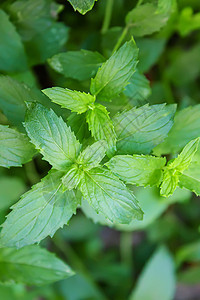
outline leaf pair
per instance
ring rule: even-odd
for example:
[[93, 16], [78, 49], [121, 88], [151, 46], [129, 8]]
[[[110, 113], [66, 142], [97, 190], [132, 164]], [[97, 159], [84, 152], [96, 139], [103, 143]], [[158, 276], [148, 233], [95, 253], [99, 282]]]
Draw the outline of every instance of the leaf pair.
[[118, 178], [109, 171], [99, 166], [99, 164], [104, 156], [106, 151], [106, 141], [98, 141], [81, 152], [81, 145], [64, 121], [60, 118], [51, 110], [50, 111], [39, 104], [30, 104], [25, 123], [25, 127], [31, 140], [40, 151], [44, 157], [57, 170], [51, 170], [47, 176], [39, 183], [32, 187], [32, 190], [24, 194], [19, 202], [12, 207], [13, 209], [2, 226], [1, 237], [1, 246], [20, 247], [38, 242], [43, 239], [48, 235], [53, 236], [57, 229], [68, 223], [71, 217], [75, 212], [77, 207], [80, 203], [82, 197], [73, 190], [77, 185], [83, 196], [96, 211], [102, 213], [114, 223], [129, 223], [134, 217], [141, 219], [142, 213], [133, 194], [127, 188]]
[[79, 114], [86, 112], [86, 119], [93, 137], [97, 140], [106, 140], [111, 151], [115, 150], [116, 140], [116, 136], [112, 122], [109, 117], [109, 114], [105, 107], [98, 103], [96, 103], [96, 98], [104, 101], [108, 101], [119, 95], [125, 88], [136, 69], [138, 50], [133, 40], [126, 43], [105, 62], [98, 71], [94, 79], [91, 80], [90, 90], [91, 94], [87, 94], [83, 92], [73, 91], [67, 89], [55, 87], [43, 90], [44, 93], [54, 102], [70, 110]]

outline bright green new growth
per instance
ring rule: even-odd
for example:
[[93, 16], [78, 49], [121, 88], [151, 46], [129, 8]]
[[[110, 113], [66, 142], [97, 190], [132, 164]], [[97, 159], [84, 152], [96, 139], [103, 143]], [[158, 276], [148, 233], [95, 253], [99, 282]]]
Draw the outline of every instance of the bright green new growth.
[[129, 82], [129, 80], [136, 70], [136, 66], [138, 61], [138, 49], [133, 39], [132, 41], [127, 42], [116, 52], [104, 63], [98, 71], [94, 79], [91, 80], [90, 90], [93, 95], [97, 96], [99, 100], [109, 100], [119, 95], [123, 91], [125, 87]]
[[[166, 167], [164, 168], [163, 181], [160, 187], [161, 189], [161, 195], [167, 197], [173, 194], [173, 193], [178, 185], [181, 176], [186, 169], [188, 169], [195, 154], [198, 148], [199, 142], [199, 138], [196, 139], [191, 141], [186, 145], [182, 151], [178, 156], [178, 157], [173, 160], [169, 161]], [[184, 186], [184, 182], [182, 182], [181, 186]], [[189, 182], [186, 187], [190, 186]]]

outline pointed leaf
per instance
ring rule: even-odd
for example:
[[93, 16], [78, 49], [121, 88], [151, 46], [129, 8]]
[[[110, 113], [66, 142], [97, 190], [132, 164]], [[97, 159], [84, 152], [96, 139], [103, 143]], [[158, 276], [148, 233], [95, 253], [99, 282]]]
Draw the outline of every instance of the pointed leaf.
[[115, 150], [116, 138], [116, 136], [112, 122], [109, 116], [109, 114], [105, 107], [100, 104], [95, 104], [95, 105], [94, 109], [90, 109], [87, 113], [86, 119], [88, 124], [89, 124], [89, 129], [91, 132], [95, 140], [104, 140], [107, 142], [108, 146], [114, 150]]
[[175, 268], [172, 256], [165, 247], [160, 247], [153, 255], [150, 259], [147, 264], [144, 268], [140, 276], [135, 289], [129, 299], [130, 300], [147, 300], [145, 299], [152, 300], [159, 299], [166, 300], [170, 300], [174, 299], [175, 289], [176, 284], [175, 275]]
[[72, 165], [66, 175], [62, 178], [62, 182], [65, 187], [67, 190], [71, 190], [77, 187], [83, 175], [83, 170], [79, 168], [80, 167], [76, 164], [77, 165]]
[[160, 192], [161, 196], [168, 197], [173, 194], [175, 190], [178, 185], [179, 181], [179, 177], [180, 173], [175, 169], [169, 169], [167, 167], [164, 171], [163, 175], [163, 179], [162, 183], [160, 187]]
[[83, 15], [87, 12], [92, 9], [94, 5], [96, 0], [68, 0], [71, 4], [76, 12], [77, 9], [82, 15], [83, 13]]
[[151, 186], [159, 184], [162, 177], [162, 169], [166, 163], [166, 159], [157, 157], [140, 155], [132, 155], [134, 156], [126, 155], [119, 155], [115, 156], [106, 164], [112, 172], [116, 174], [120, 179], [124, 181], [128, 184], [135, 184], [139, 186], [146, 186], [150, 185]]
[[154, 147], [163, 141], [166, 137], [173, 124], [173, 117], [176, 109], [176, 105], [171, 105], [159, 104], [150, 106], [148, 104], [138, 108], [132, 108], [131, 110], [122, 112], [121, 114], [117, 114], [113, 119], [114, 126], [117, 136], [117, 147], [119, 154], [149, 154]]
[[21, 39], [14, 26], [10, 21], [8, 15], [2, 10], [0, 10], [0, 71], [12, 72], [16, 72], [23, 71], [27, 69], [27, 64], [25, 52]]
[[83, 165], [85, 170], [89, 170], [95, 167], [99, 166], [100, 163], [104, 157], [106, 153], [107, 148], [107, 144], [106, 141], [102, 140], [95, 143], [90, 146], [87, 147], [79, 156], [77, 160], [77, 163]]
[[10, 282], [21, 283], [31, 285], [39, 285], [48, 284], [72, 276], [74, 273], [71, 268], [59, 259], [52, 253], [49, 252], [45, 249], [43, 249], [36, 245], [28, 246], [21, 249], [17, 250], [13, 248], [6, 248], [0, 249], [0, 281], [5, 283]]
[[98, 69], [102, 64], [105, 60], [103, 56], [99, 53], [82, 49], [79, 51], [70, 51], [62, 53], [57, 54], [48, 60], [48, 62], [53, 69], [58, 72], [64, 75], [65, 77], [80, 80], [86, 80], [92, 78], [96, 73]]
[[0, 245], [6, 247], [15, 247], [20, 248], [27, 245], [37, 243], [49, 235], [52, 237], [57, 230], [65, 224], [67, 224], [72, 216], [76, 211], [77, 206], [80, 202], [73, 191], [67, 191], [63, 192], [63, 188], [61, 178], [64, 173], [56, 171], [51, 171], [41, 182], [33, 186], [31, 190], [24, 194], [21, 198], [21, 200], [12, 207], [12, 212], [7, 217], [6, 221], [4, 222], [0, 237]]
[[16, 166], [14, 167], [21, 166], [22, 166], [22, 164], [26, 163], [31, 160], [33, 156], [36, 152], [33, 145], [29, 142], [29, 140], [24, 134], [20, 133], [14, 129], [8, 128], [8, 126], [0, 125], [0, 166], [7, 167]]
[[134, 196], [122, 182], [114, 175], [109, 171], [102, 168], [95, 168], [87, 172], [85, 172], [84, 176], [81, 180], [79, 187], [84, 197], [95, 210], [97, 213], [100, 212], [107, 218], [114, 223], [119, 224], [127, 224], [131, 222], [134, 218], [142, 219], [143, 214]]
[[92, 107], [95, 100], [95, 99], [92, 95], [77, 91], [73, 91], [67, 88], [53, 87], [54, 88], [49, 88], [42, 91], [45, 95], [49, 97], [53, 102], [58, 104], [62, 106], [61, 107], [69, 109], [73, 112], [82, 113], [86, 112], [89, 108], [91, 104]]
[[167, 137], [164, 142], [156, 147], [153, 152], [157, 155], [173, 153], [176, 153], [182, 150], [185, 145], [191, 140], [196, 138], [200, 136], [200, 104], [196, 104], [198, 105], [191, 106], [184, 109], [176, 113], [174, 120], [174, 124]]
[[116, 52], [106, 61], [98, 71], [94, 79], [92, 79], [91, 84], [90, 90], [93, 95], [98, 96], [98, 99], [103, 100], [103, 101], [112, 99], [123, 91], [125, 87], [128, 83], [130, 78], [134, 73], [136, 69], [138, 54], [138, 50], [133, 39], [132, 41], [127, 42]]
[[68, 166], [72, 165], [79, 153], [81, 146], [74, 134], [71, 130], [66, 124], [61, 117], [59, 117], [55, 114], [53, 110], [48, 110], [43, 105], [33, 103], [30, 107], [27, 113], [25, 121], [25, 127], [28, 134], [32, 142], [36, 147], [43, 155], [45, 160], [47, 160], [55, 169], [62, 170], [66, 170]]

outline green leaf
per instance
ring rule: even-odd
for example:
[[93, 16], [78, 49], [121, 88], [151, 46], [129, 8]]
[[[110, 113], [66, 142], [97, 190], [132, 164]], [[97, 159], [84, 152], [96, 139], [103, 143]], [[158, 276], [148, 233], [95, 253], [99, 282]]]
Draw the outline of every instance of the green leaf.
[[124, 181], [128, 184], [135, 184], [139, 186], [146, 186], [150, 185], [151, 186], [159, 184], [162, 177], [162, 169], [166, 163], [166, 159], [157, 157], [140, 155], [132, 155], [134, 156], [126, 155], [116, 155], [106, 164], [112, 172], [116, 174], [120, 179]]
[[135, 194], [136, 198], [140, 204], [140, 206], [144, 214], [143, 221], [134, 219], [128, 224], [118, 224], [116, 225], [112, 223], [107, 219], [106, 219], [102, 213], [97, 214], [93, 208], [89, 204], [86, 200], [82, 200], [81, 204], [81, 208], [86, 216], [91, 219], [95, 223], [100, 223], [100, 224], [116, 228], [117, 230], [124, 231], [129, 231], [133, 232], [134, 231], [143, 230], [146, 228], [162, 215], [165, 210], [173, 203], [177, 203], [178, 202], [182, 203], [190, 200], [191, 196], [191, 192], [185, 189], [177, 188], [173, 195], [167, 198], [161, 197], [158, 189], [154, 185], [154, 187], [139, 188], [139, 187], [135, 190]]
[[76, 112], [80, 114], [86, 112], [89, 108], [93, 106], [95, 100], [94, 96], [93, 96], [88, 93], [87, 94], [83, 92], [75, 91], [70, 90], [70, 89], [58, 87], [52, 87], [54, 88], [49, 88], [41, 91], [45, 94], [45, 95], [49, 97], [53, 102], [58, 104], [62, 106], [61, 107], [69, 109], [73, 112]]
[[128, 84], [129, 80], [134, 73], [136, 69], [137, 62], [138, 56], [138, 50], [134, 41], [135, 40], [130, 40], [132, 41], [127, 42], [106, 61], [101, 67], [98, 71], [94, 79], [91, 80], [91, 85], [90, 89], [92, 94], [99, 97], [97, 98], [104, 101], [109, 100], [119, 95], [124, 89], [127, 84]]
[[177, 158], [175, 158], [171, 163], [169, 160], [168, 167], [173, 168], [181, 172], [182, 172], [188, 168], [189, 167], [194, 156], [197, 151], [199, 143], [199, 141], [200, 137], [189, 142], [184, 148]]
[[23, 71], [27, 69], [27, 64], [26, 57], [23, 45], [21, 39], [16, 30], [14, 26], [10, 21], [8, 15], [2, 10], [0, 10], [0, 71], [13, 72]]
[[94, 108], [89, 110], [87, 113], [86, 120], [89, 126], [89, 130], [90, 130], [95, 140], [106, 140], [107, 143], [109, 148], [111, 148], [111, 151], [114, 151], [116, 147], [116, 135], [114, 129], [113, 124], [109, 116], [109, 114], [105, 107], [102, 105], [97, 103]]
[[83, 170], [76, 164], [71, 166], [69, 171], [67, 173], [62, 179], [62, 182], [64, 186], [65, 186], [67, 190], [71, 190], [77, 187], [83, 175]]
[[179, 177], [180, 173], [175, 169], [170, 169], [166, 168], [164, 171], [163, 176], [163, 181], [160, 187], [160, 192], [161, 196], [167, 197], [171, 196], [174, 192], [175, 190], [178, 185], [179, 181]]
[[185, 145], [191, 140], [196, 138], [200, 136], [200, 104], [190, 107], [188, 107], [176, 113], [174, 120], [174, 124], [171, 130], [170, 131], [168, 136], [163, 143], [157, 146], [153, 151], [156, 155], [167, 154], [172, 153], [176, 153], [182, 150]]
[[1, 176], [0, 179], [0, 210], [10, 209], [9, 208], [10, 206], [15, 203], [18, 199], [26, 190], [26, 186], [24, 182], [21, 178], [14, 176]]
[[83, 13], [83, 15], [92, 9], [94, 5], [96, 0], [68, 0], [71, 4], [76, 12], [77, 9], [82, 15]]
[[67, 224], [72, 216], [76, 211], [77, 206], [80, 202], [73, 191], [63, 191], [63, 188], [61, 178], [64, 173], [56, 171], [51, 171], [41, 182], [33, 186], [31, 190], [24, 194], [21, 198], [21, 200], [11, 207], [12, 211], [7, 217], [6, 221], [3, 223], [0, 238], [0, 245], [4, 247], [15, 247], [20, 248], [27, 245], [37, 243], [49, 235], [52, 237], [57, 230], [65, 224]]
[[109, 171], [102, 168], [96, 168], [84, 173], [84, 176], [81, 180], [79, 187], [84, 197], [95, 210], [97, 213], [100, 212], [113, 223], [126, 224], [130, 223], [132, 219], [136, 218], [138, 219], [142, 219], [143, 214], [139, 207], [137, 202], [134, 196], [122, 182], [114, 175]]
[[25, 130], [22, 124], [25, 118], [26, 106], [25, 102], [31, 102], [36, 100], [41, 103], [48, 107], [52, 106], [56, 112], [57, 110], [59, 114], [60, 112], [57, 105], [52, 103], [45, 95], [41, 93], [39, 89], [31, 88], [24, 84], [20, 83], [8, 76], [0, 75], [0, 108], [4, 114], [12, 124], [16, 126], [19, 130], [24, 132]]
[[162, 38], [137, 38], [136, 41], [136, 43], [139, 49], [139, 58], [138, 56], [139, 62], [137, 66], [138, 70], [143, 73], [146, 72], [147, 72], [151, 69], [153, 65], [155, 65], [158, 60], [163, 52], [164, 52], [166, 40]]
[[172, 4], [173, 1], [171, 0], [168, 1], [168, 5], [164, 6], [160, 3], [162, 2], [163, 4], [163, 0], [162, 0], [158, 2], [158, 7], [152, 3], [148, 3], [141, 5], [137, 6], [131, 11], [127, 14], [126, 19], [126, 23], [133, 36], [142, 36], [149, 35], [160, 30], [167, 22], [169, 18], [171, 12]]
[[130, 83], [127, 85], [125, 90], [124, 93], [131, 101], [131, 103], [133, 103], [137, 101], [143, 101], [147, 99], [150, 96], [151, 92], [150, 83], [145, 76], [137, 71], [136, 71], [130, 79]]
[[31, 245], [33, 246], [28, 246], [21, 249], [17, 250], [13, 248], [6, 248], [0, 249], [0, 281], [5, 283], [8, 282], [22, 283], [30, 285], [40, 285], [47, 284], [70, 277], [75, 274], [70, 267], [60, 260], [54, 254], [49, 252], [45, 249], [43, 249], [36, 245]]
[[45, 160], [47, 160], [55, 169], [62, 170], [66, 170], [68, 166], [72, 165], [78, 155], [80, 151], [81, 146], [74, 134], [71, 130], [66, 124], [61, 117], [59, 117], [55, 114], [53, 110], [47, 110], [43, 105], [33, 103], [31, 104], [26, 116], [25, 123], [25, 127], [28, 134], [32, 142], [36, 147], [43, 155]]
[[177, 28], [182, 37], [186, 36], [193, 31], [198, 30], [200, 27], [200, 13], [193, 14], [193, 10], [192, 7], [188, 6], [189, 7], [185, 7], [181, 12], [179, 17], [179, 21], [177, 27]]
[[186, 172], [186, 173], [181, 175], [179, 179], [179, 185], [181, 188], [185, 188], [193, 192], [198, 196], [200, 196], [200, 177], [196, 177], [193, 173]]
[[0, 166], [7, 167], [16, 166], [14, 167], [21, 166], [22, 166], [22, 164], [26, 163], [31, 160], [33, 156], [36, 152], [33, 146], [29, 141], [27, 137], [23, 134], [18, 132], [14, 129], [9, 128], [6, 126], [0, 125]]
[[198, 239], [197, 241], [187, 244], [184, 245], [179, 248], [176, 254], [176, 261], [178, 266], [182, 265], [185, 262], [193, 263], [198, 262], [200, 262], [200, 242]]
[[135, 107], [128, 111], [123, 112], [114, 116], [113, 120], [114, 126], [117, 136], [117, 148], [119, 154], [149, 154], [154, 147], [163, 141], [166, 137], [173, 124], [173, 117], [176, 109], [176, 105], [172, 105], [159, 104], [150, 106], [148, 104], [138, 108]]
[[[165, 168], [163, 176], [163, 181], [161, 185], [161, 195], [167, 197], [173, 193], [178, 185], [181, 174], [189, 167], [194, 156], [197, 150], [199, 143], [199, 138], [196, 139], [191, 141], [190, 141], [184, 148], [177, 158], [170, 160]], [[191, 179], [187, 182], [187, 186], [189, 185], [190, 187], [191, 183]], [[183, 179], [184, 181], [184, 176]], [[193, 187], [192, 185], [191, 188]]]
[[89, 170], [93, 168], [98, 167], [100, 163], [104, 157], [106, 153], [107, 148], [107, 144], [106, 141], [102, 140], [101, 140], [89, 146], [82, 152], [81, 153], [78, 158], [77, 161], [78, 164], [83, 165], [83, 166], [85, 170]]
[[153, 255], [150, 259], [147, 264], [144, 268], [140, 276], [135, 289], [132, 294], [129, 300], [147, 300], [145, 299], [152, 300], [158, 299], [167, 300], [171, 300], [174, 298], [176, 281], [175, 280], [175, 271], [173, 259], [168, 250], [164, 247], [160, 247]]
[[41, 0], [28, 0], [24, 1], [16, 1], [8, 7], [10, 15], [12, 16], [12, 19], [16, 26], [23, 40], [29, 60], [29, 64], [33, 65], [45, 62], [46, 59], [61, 51], [68, 38], [68, 28], [62, 23], [56, 21], [58, 14], [62, 9], [61, 5], [59, 5], [51, 1]]
[[62, 53], [57, 54], [48, 60], [49, 65], [56, 71], [59, 73], [63, 74], [65, 77], [80, 80], [85, 80], [89, 79], [95, 75], [98, 69], [102, 64], [105, 60], [105, 59], [100, 53], [86, 50], [81, 49], [83, 50], [77, 51], [70, 51]]

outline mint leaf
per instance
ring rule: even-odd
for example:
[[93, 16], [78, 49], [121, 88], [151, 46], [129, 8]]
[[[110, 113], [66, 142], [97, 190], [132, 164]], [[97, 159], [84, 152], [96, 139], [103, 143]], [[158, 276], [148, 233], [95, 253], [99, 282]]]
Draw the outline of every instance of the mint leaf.
[[61, 178], [64, 174], [62, 172], [54, 171], [50, 171], [50, 173], [39, 183], [33, 186], [31, 190], [24, 194], [19, 202], [12, 206], [12, 212], [8, 215], [6, 220], [1, 227], [3, 227], [0, 236], [0, 245], [4, 247], [15, 247], [20, 248], [27, 245], [37, 243], [49, 235], [52, 237], [57, 230], [65, 224], [67, 224], [72, 216], [76, 211], [77, 206], [80, 202], [73, 191], [67, 191], [63, 192], [63, 188]]
[[189, 7], [184, 7], [179, 16], [178, 29], [178, 30], [182, 37], [186, 36], [191, 32], [200, 28], [200, 13], [193, 14], [193, 8], [188, 6]]
[[83, 13], [83, 15], [93, 8], [95, 1], [98, 1], [96, 0], [68, 0], [71, 4], [76, 12], [77, 9], [82, 15]]
[[64, 186], [65, 186], [67, 190], [71, 190], [77, 187], [83, 175], [83, 171], [77, 164], [70, 166], [70, 169], [62, 179], [62, 182]]
[[9, 5], [8, 9], [14, 23], [23, 40], [29, 60], [29, 64], [32, 65], [38, 64], [46, 61], [46, 59], [61, 51], [68, 38], [68, 28], [64, 24], [60, 22], [56, 22], [59, 13], [62, 9], [62, 6], [57, 4], [53, 1], [39, 0], [28, 0], [24, 1], [16, 1]]
[[153, 152], [157, 155], [172, 153], [176, 153], [182, 150], [185, 145], [191, 140], [196, 138], [200, 136], [200, 104], [192, 106], [191, 106], [184, 109], [176, 113], [174, 120], [174, 124], [167, 137], [164, 142], [156, 147]]
[[141, 300], [145, 299], [152, 300], [159, 299], [166, 300], [170, 300], [174, 298], [176, 284], [175, 275], [175, 268], [172, 256], [165, 247], [159, 247], [153, 255], [149, 260], [143, 270], [136, 285], [136, 286], [129, 299], [132, 300]]
[[23, 71], [27, 69], [27, 61], [23, 45], [21, 39], [14, 26], [10, 21], [8, 15], [2, 10], [0, 10], [0, 71], [12, 72], [16, 72]]
[[52, 87], [54, 88], [49, 88], [41, 91], [45, 94], [45, 95], [49, 97], [53, 102], [58, 104], [62, 106], [61, 107], [69, 109], [73, 112], [76, 112], [80, 114], [86, 112], [89, 108], [91, 104], [92, 107], [95, 100], [94, 96], [90, 95], [89, 93], [87, 94], [83, 92], [75, 91], [70, 90], [70, 89], [58, 87]]
[[71, 78], [79, 80], [85, 80], [89, 79], [95, 75], [98, 69], [102, 64], [105, 60], [105, 59], [100, 53], [81, 49], [80, 51], [70, 51], [62, 53], [57, 54], [48, 60], [49, 65], [56, 71], [61, 74], [68, 78]]
[[163, 180], [160, 187], [160, 192], [161, 196], [168, 197], [173, 194], [175, 190], [178, 185], [179, 181], [179, 177], [180, 173], [175, 169], [170, 169], [166, 168], [164, 171], [163, 176]]
[[172, 105], [159, 104], [150, 106], [148, 104], [138, 108], [135, 107], [128, 111], [123, 112], [114, 116], [113, 120], [114, 126], [117, 136], [117, 149], [119, 154], [149, 154], [154, 147], [163, 141], [166, 137], [173, 124], [173, 117], [176, 109], [176, 105]]
[[125, 90], [124, 93], [129, 99], [133, 103], [135, 103], [137, 101], [143, 101], [147, 99], [150, 96], [151, 92], [150, 83], [145, 76], [138, 71], [136, 71], [132, 76], [129, 81], [129, 84], [127, 85]]
[[107, 218], [114, 223], [121, 224], [126, 224], [130, 223], [132, 219], [136, 218], [138, 219], [142, 219], [143, 214], [139, 207], [137, 202], [134, 196], [122, 182], [114, 175], [109, 171], [102, 168], [96, 168], [84, 173], [84, 176], [81, 180], [79, 187], [84, 197], [95, 210], [97, 213], [100, 212]]
[[47, 160], [55, 169], [62, 170], [66, 170], [68, 166], [72, 165], [78, 155], [80, 151], [81, 146], [74, 134], [71, 130], [66, 124], [61, 117], [59, 117], [55, 114], [53, 110], [48, 110], [43, 106], [39, 104], [33, 103], [28, 110], [25, 121], [25, 127], [28, 134], [32, 142], [36, 147], [43, 155], [45, 160]]
[[6, 248], [0, 249], [0, 281], [4, 283], [21, 283], [31, 285], [40, 285], [47, 284], [75, 275], [71, 268], [59, 259], [53, 254], [42, 248], [36, 245], [31, 245], [33, 246], [28, 246], [21, 249], [17, 250], [13, 248]]
[[161, 185], [161, 195], [167, 197], [173, 193], [178, 185], [181, 174], [189, 167], [194, 156], [197, 150], [199, 143], [199, 138], [196, 139], [191, 141], [184, 147], [184, 148], [177, 158], [170, 160], [165, 168], [163, 177], [163, 181]]
[[87, 113], [86, 120], [89, 126], [89, 131], [90, 129], [91, 133], [95, 140], [106, 140], [107, 143], [109, 148], [111, 148], [111, 152], [115, 150], [116, 139], [116, 135], [114, 129], [113, 124], [109, 116], [109, 114], [105, 107], [102, 105], [97, 103], [94, 108], [89, 110]]
[[186, 172], [181, 175], [179, 179], [179, 185], [181, 188], [185, 188], [193, 192], [198, 196], [200, 196], [200, 176], [197, 177], [196, 174], [188, 173]]
[[147, 3], [137, 6], [131, 11], [127, 14], [126, 19], [126, 23], [133, 36], [142, 36], [149, 35], [160, 30], [167, 22], [170, 16], [172, 8], [172, 4], [173, 0], [168, 0], [166, 5], [163, 0], [159, 0], [158, 3], [158, 7], [153, 3]]
[[8, 126], [6, 126], [0, 125], [0, 166], [7, 167], [18, 166], [22, 166], [22, 164], [26, 163], [31, 160], [36, 151], [33, 146], [29, 141], [27, 137], [23, 134], [18, 132], [14, 129], [8, 128]]
[[132, 41], [127, 42], [106, 61], [101, 67], [98, 71], [94, 79], [91, 80], [91, 85], [90, 89], [92, 94], [99, 97], [97, 98], [104, 101], [109, 100], [115, 97], [121, 93], [129, 82], [130, 77], [133, 75], [136, 69], [138, 54], [138, 50], [134, 41], [135, 40], [130, 40]]
[[166, 162], [166, 158], [160, 158], [151, 156], [137, 155], [129, 156], [131, 155], [116, 155], [105, 165], [122, 180], [129, 184], [135, 184], [139, 186], [146, 186], [150, 185], [151, 186], [159, 184], [162, 177], [162, 169]]
[[186, 145], [182, 151], [178, 156], [178, 157], [173, 160], [173, 161], [168, 163], [168, 166], [171, 168], [175, 168], [179, 171], [182, 172], [187, 169], [190, 165], [193, 158], [198, 148], [200, 138], [198, 138], [196, 139], [191, 141]]
[[90, 146], [89, 146], [82, 152], [81, 153], [78, 158], [77, 161], [78, 164], [83, 165], [83, 166], [85, 170], [89, 170], [95, 167], [99, 166], [100, 163], [104, 157], [106, 153], [107, 148], [107, 144], [106, 141], [102, 140], [95, 143]]

